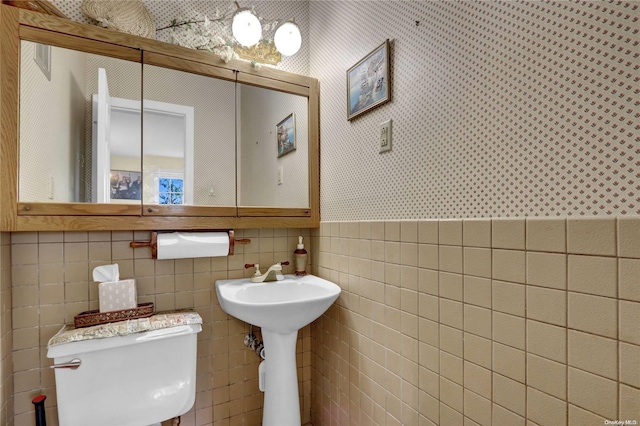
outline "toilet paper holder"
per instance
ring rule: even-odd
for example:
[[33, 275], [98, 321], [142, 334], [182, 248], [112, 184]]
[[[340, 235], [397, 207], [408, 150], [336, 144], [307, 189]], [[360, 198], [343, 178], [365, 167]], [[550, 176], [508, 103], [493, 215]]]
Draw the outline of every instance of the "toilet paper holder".
[[[136, 241], [130, 242], [130, 247], [135, 248], [150, 247], [152, 254], [152, 259], [157, 259], [158, 255], [158, 245], [157, 240], [159, 231], [152, 231], [150, 241]], [[227, 232], [229, 236], [229, 251], [228, 255], [234, 255], [235, 244], [250, 244], [252, 240], [248, 239], [236, 239], [235, 236], [234, 230], [208, 230], [204, 231], [184, 231], [187, 232]], [[176, 232], [174, 231], [165, 231], [168, 232]]]

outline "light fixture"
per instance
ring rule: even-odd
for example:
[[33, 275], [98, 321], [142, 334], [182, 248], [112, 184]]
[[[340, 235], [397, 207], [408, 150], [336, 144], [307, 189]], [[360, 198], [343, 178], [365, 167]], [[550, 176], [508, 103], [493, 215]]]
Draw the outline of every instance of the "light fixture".
[[232, 27], [232, 33], [234, 38], [243, 46], [249, 47], [258, 43], [262, 37], [262, 27], [259, 20], [249, 8], [240, 8], [233, 14]]
[[292, 19], [290, 20], [279, 23], [275, 30], [274, 37], [274, 43], [277, 49], [282, 55], [289, 56], [294, 55], [300, 49], [302, 40], [300, 30], [297, 24]]

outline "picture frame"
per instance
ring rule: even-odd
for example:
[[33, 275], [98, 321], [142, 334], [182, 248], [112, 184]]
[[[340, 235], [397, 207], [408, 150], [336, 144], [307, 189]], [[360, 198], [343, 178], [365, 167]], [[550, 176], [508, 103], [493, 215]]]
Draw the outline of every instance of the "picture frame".
[[388, 39], [347, 70], [347, 120], [351, 120], [391, 100], [390, 59], [390, 46]]
[[276, 136], [277, 158], [281, 157], [295, 150], [296, 150], [296, 139], [295, 118], [295, 114], [291, 113], [276, 125]]
[[48, 80], [51, 81], [51, 47], [52, 46], [40, 43], [36, 43], [35, 46], [34, 60]]
[[141, 172], [122, 170], [110, 170], [110, 199], [131, 200], [141, 200], [141, 194], [142, 190], [141, 186]]

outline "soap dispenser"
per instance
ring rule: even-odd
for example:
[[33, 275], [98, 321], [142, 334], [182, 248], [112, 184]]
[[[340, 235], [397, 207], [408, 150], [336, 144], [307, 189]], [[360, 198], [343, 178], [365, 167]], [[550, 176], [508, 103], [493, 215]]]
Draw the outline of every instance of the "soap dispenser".
[[299, 236], [297, 248], [294, 252], [295, 276], [302, 276], [307, 274], [306, 269], [308, 257], [308, 254], [304, 247], [303, 241], [303, 237]]

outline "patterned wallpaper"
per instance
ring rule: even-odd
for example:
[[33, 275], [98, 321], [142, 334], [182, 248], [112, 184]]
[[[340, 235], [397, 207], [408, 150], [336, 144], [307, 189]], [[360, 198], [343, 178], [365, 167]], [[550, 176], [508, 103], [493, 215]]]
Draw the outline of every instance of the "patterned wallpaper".
[[[311, 75], [321, 81], [321, 221], [475, 217], [640, 215], [640, 33], [640, 1], [572, 1], [550, 2], [526, 1], [356, 1], [352, 2], [310, 1]], [[387, 37], [391, 42], [392, 101], [350, 122], [346, 121], [346, 71]], [[390, 153], [378, 154], [378, 125], [392, 118], [393, 149]]]

